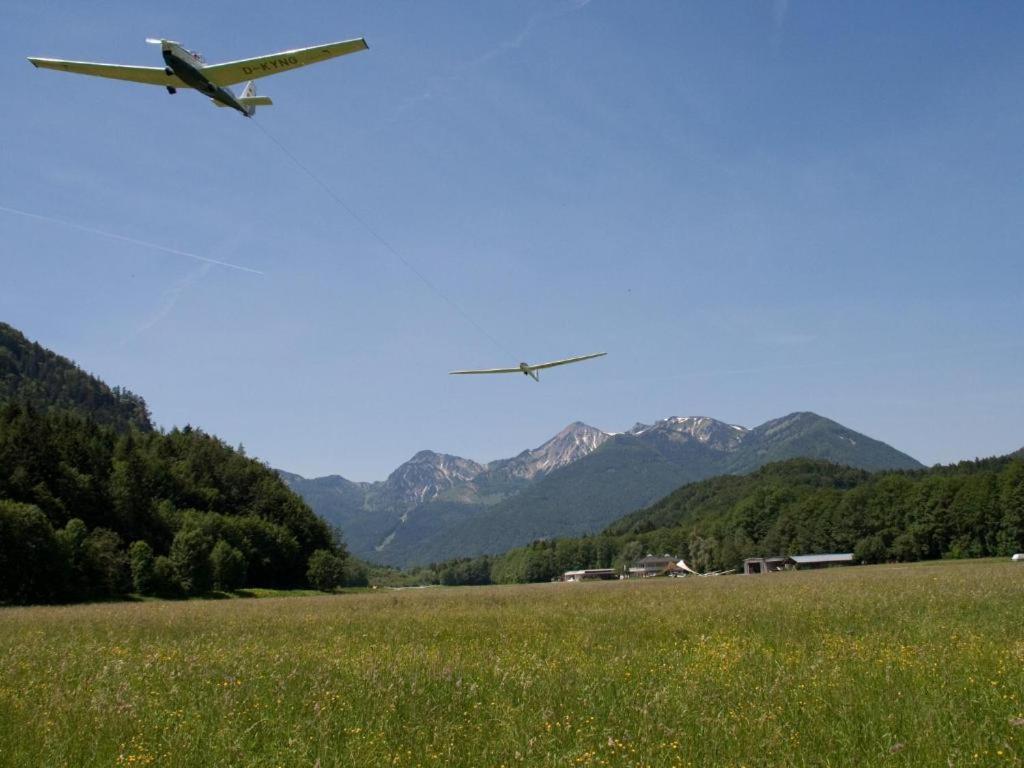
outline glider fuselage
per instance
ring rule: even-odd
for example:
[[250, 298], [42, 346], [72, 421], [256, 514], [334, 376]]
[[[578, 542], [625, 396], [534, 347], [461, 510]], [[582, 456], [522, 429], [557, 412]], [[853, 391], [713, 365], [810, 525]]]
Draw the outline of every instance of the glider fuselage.
[[[175, 47], [165, 47], [162, 52], [168, 73], [176, 75], [182, 81], [199, 92], [205, 94], [219, 103], [237, 110], [247, 117], [251, 117], [253, 110], [239, 102], [237, 98], [230, 89], [216, 85], [204, 76], [202, 72], [202, 64], [192, 55], [182, 49]], [[185, 56], [178, 55], [179, 49]]]
[[521, 372], [539, 382], [539, 377], [537, 373], [525, 362], [520, 362], [519, 367]]
[[521, 373], [539, 382], [539, 371], [541, 370], [578, 362], [604, 356], [607, 353], [601, 352], [596, 354], [583, 355], [547, 362], [535, 364], [530, 364], [526, 362], [520, 362], [516, 367], [483, 369], [459, 370], [448, 372], [452, 375], [497, 374], [508, 374]]

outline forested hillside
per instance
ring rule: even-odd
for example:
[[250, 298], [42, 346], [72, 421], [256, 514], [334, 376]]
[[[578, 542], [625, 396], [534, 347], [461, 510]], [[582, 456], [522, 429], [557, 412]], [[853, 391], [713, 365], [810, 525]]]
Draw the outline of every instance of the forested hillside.
[[499, 556], [453, 561], [426, 570], [421, 575], [448, 583], [471, 583], [545, 581], [574, 568], [622, 566], [644, 553], [667, 553], [684, 558], [699, 571], [738, 568], [746, 556], [853, 551], [861, 562], [913, 561], [922, 559], [1003, 556], [1024, 550], [1024, 459], [1005, 457], [915, 471], [866, 472], [817, 460], [796, 459], [766, 466], [749, 475], [720, 477], [686, 485], [655, 504], [624, 517], [596, 536], [540, 541]]
[[187, 427], [166, 433], [153, 430], [143, 398], [109, 386], [79, 369], [74, 363], [28, 340], [13, 327], [0, 323], [0, 604], [99, 599], [131, 592], [172, 596], [249, 586], [292, 587], [312, 585], [329, 588], [343, 581], [346, 551], [322, 520], [267, 467], [201, 430]]
[[922, 469], [923, 465], [915, 459], [885, 443], [855, 431], [836, 422], [809, 412], [797, 412], [767, 422], [751, 430], [744, 438], [741, 450], [736, 453], [729, 464], [729, 474], [745, 474], [766, 464], [796, 458], [821, 459], [832, 463], [873, 471]]
[[0, 602], [19, 603], [92, 599], [131, 592], [163, 594], [197, 594], [213, 588], [232, 589], [246, 586], [297, 587], [317, 578], [309, 573], [312, 557], [327, 571], [340, 569], [341, 555], [328, 528], [271, 470], [201, 431], [188, 427], [168, 433], [130, 431], [123, 433], [71, 412], [44, 413], [29, 405], [13, 403], [0, 407]]
[[98, 379], [86, 373], [71, 361], [29, 340], [16, 329], [0, 321], [0, 402], [18, 401], [30, 403], [36, 408], [43, 411], [69, 410], [88, 415], [98, 423], [123, 431], [131, 427], [145, 431], [152, 430], [148, 409], [142, 397], [117, 387], [112, 388]]

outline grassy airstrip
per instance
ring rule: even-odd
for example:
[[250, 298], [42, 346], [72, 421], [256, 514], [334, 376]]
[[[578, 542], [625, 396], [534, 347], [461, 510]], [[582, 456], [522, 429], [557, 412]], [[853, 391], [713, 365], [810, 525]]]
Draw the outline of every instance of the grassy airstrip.
[[1003, 561], [850, 568], [759, 577], [392, 591], [336, 596], [0, 609], [0, 764], [7, 766], [514, 766], [713, 766], [905, 766], [1024, 765], [1024, 566]]

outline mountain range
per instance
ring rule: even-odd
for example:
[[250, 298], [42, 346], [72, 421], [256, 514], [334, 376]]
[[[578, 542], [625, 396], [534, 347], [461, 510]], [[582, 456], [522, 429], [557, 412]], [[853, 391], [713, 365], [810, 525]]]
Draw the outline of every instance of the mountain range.
[[484, 464], [451, 455], [422, 450], [380, 482], [356, 483], [337, 475], [311, 479], [279, 470], [280, 477], [321, 516], [341, 529], [352, 552], [362, 558], [390, 565], [409, 566], [480, 554], [501, 552], [537, 539], [592, 534], [623, 515], [654, 502], [684, 484], [719, 475], [748, 473], [767, 463], [796, 457], [815, 458], [868, 470], [921, 468], [921, 463], [891, 447], [813, 413], [801, 411], [750, 429], [705, 417], [670, 417], [651, 424], [638, 423], [626, 433], [612, 434], [575, 421], [541, 446], [510, 458]]

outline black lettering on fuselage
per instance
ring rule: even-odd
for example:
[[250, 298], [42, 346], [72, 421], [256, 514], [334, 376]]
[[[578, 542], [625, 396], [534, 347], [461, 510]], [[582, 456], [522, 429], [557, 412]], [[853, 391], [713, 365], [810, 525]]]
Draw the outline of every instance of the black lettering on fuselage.
[[301, 66], [298, 58], [294, 56], [289, 56], [267, 61], [261, 62], [256, 66], [242, 66], [242, 73], [247, 76], [257, 71], [269, 73], [286, 69], [296, 66]]

